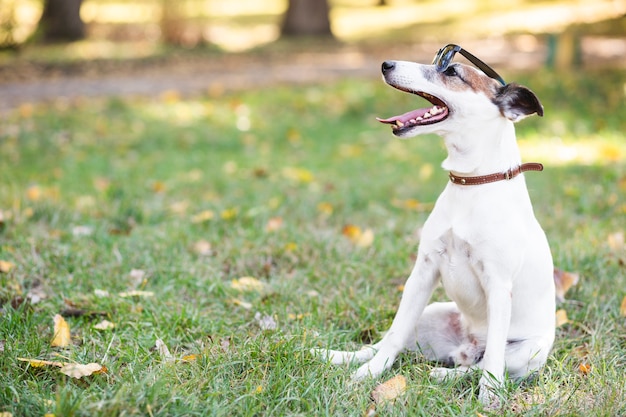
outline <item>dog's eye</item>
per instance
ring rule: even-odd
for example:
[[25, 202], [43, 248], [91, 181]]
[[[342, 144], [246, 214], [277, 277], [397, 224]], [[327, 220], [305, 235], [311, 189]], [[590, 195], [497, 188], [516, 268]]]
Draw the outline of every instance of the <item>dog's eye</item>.
[[457, 74], [456, 70], [454, 66], [450, 66], [444, 71], [444, 75], [449, 76], [456, 76]]

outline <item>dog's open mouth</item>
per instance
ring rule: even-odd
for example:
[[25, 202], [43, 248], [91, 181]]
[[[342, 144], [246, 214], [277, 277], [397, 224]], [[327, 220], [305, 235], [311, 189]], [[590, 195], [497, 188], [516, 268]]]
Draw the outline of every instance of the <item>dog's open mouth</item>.
[[398, 132], [409, 129], [413, 127], [434, 124], [440, 122], [446, 119], [449, 114], [449, 110], [446, 104], [438, 98], [430, 94], [423, 92], [406, 91], [418, 95], [429, 101], [434, 106], [427, 108], [422, 108], [410, 111], [404, 114], [385, 119], [377, 118], [379, 122], [391, 125], [393, 131]]

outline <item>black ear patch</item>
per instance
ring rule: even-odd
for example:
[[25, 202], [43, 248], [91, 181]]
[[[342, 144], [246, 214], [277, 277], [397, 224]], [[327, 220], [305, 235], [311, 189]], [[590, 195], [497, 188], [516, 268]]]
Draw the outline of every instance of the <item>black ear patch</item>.
[[500, 88], [497, 92], [493, 100], [500, 110], [502, 115], [515, 122], [535, 113], [540, 116], [543, 116], [543, 107], [535, 94], [530, 89], [515, 83], [510, 83]]

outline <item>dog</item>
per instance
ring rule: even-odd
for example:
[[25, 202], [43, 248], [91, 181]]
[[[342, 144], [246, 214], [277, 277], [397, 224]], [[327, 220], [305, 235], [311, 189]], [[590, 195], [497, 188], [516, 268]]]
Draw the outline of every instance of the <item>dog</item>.
[[[429, 374], [438, 380], [460, 375], [476, 369], [481, 371], [478, 399], [488, 408], [500, 407], [505, 377], [522, 378], [534, 373], [545, 364], [555, 338], [555, 294], [552, 257], [546, 235], [534, 215], [523, 172], [527, 170], [542, 170], [541, 164], [522, 164], [513, 123], [533, 114], [543, 116], [543, 108], [538, 98], [530, 89], [515, 83], [507, 84], [487, 65], [468, 53], [483, 71], [467, 64], [439, 62], [431, 66], [403, 61], [387, 61], [382, 64], [383, 79], [389, 86], [427, 99], [432, 106], [378, 121], [390, 125], [395, 136], [405, 138], [433, 132], [443, 137], [448, 156], [441, 165], [449, 174], [450, 180], [438, 198], [422, 230], [416, 262], [406, 282], [399, 306], [390, 328], [379, 342], [356, 351], [314, 349], [312, 353], [336, 364], [364, 362], [353, 375], [354, 380], [378, 376], [391, 367], [399, 354], [405, 351], [419, 351], [426, 359], [445, 366], [434, 368]], [[438, 283], [442, 284], [450, 301], [427, 304]]]

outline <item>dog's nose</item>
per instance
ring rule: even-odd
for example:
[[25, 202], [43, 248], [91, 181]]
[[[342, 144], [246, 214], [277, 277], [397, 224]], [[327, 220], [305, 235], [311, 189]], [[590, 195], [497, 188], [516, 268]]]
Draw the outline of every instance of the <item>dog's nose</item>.
[[385, 73], [395, 68], [395, 62], [393, 61], [386, 61], [382, 63], [382, 72]]

